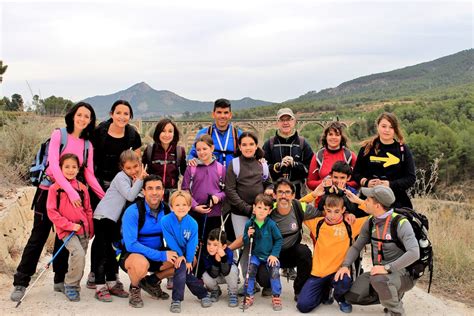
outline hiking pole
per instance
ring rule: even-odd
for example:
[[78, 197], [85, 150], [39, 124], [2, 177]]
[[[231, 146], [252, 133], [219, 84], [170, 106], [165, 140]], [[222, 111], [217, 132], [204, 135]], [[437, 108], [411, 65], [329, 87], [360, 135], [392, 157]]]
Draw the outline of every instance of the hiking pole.
[[201, 239], [199, 250], [196, 267], [195, 275], [197, 278], [199, 266], [202, 249], [202, 248], [204, 244], [203, 240], [205, 235], [205, 231], [207, 220], [208, 215], [206, 212], [204, 219], [203, 229]]
[[[244, 283], [244, 290], [243, 309], [242, 307], [244, 313], [245, 310], [245, 306], [247, 295], [248, 285], [249, 277], [249, 273], [251, 261], [252, 251], [253, 242], [255, 231], [250, 237], [249, 256], [249, 260], [248, 260], [246, 276]], [[254, 228], [254, 222], [252, 219], [252, 223], [250, 227]]]
[[23, 296], [20, 300], [16, 305], [15, 308], [19, 308], [18, 307], [22, 302], [30, 291], [38, 281], [44, 273], [44, 272], [48, 270], [51, 264], [64, 247], [66, 246], [70, 239], [74, 236], [76, 232], [72, 231], [64, 241], [63, 244], [57, 251], [53, 256], [51, 260], [46, 264], [42, 271], [38, 276], [34, 282], [29, 287]]

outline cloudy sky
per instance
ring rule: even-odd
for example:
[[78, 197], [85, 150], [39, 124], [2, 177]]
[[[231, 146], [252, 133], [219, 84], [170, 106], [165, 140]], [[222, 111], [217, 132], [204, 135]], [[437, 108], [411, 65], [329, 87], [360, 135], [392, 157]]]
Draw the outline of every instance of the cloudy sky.
[[0, 57], [9, 67], [0, 86], [0, 95], [9, 96], [18, 92], [27, 100], [31, 99], [28, 82], [34, 94], [39, 94], [44, 98], [54, 95], [78, 101], [87, 97], [115, 93], [143, 80], [156, 90], [170, 90], [186, 98], [204, 101], [224, 97], [236, 99], [249, 97], [278, 102], [297, 97], [311, 90], [321, 90], [361, 76], [395, 69], [431, 60], [473, 47], [473, 1], [450, 0], [446, 1], [409, 0], [387, 1], [290, 0], [216, 1], [201, 0], [189, 1], [96, 1], [0, 1]]

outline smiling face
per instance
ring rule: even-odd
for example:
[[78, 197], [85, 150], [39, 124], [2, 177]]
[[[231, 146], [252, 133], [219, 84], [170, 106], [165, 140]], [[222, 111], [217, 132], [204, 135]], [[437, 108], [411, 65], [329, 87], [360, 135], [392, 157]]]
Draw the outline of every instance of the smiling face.
[[110, 115], [112, 119], [114, 125], [120, 128], [125, 128], [125, 126], [129, 123], [131, 114], [130, 115], [130, 110], [128, 106], [121, 104], [120, 104], [115, 107], [114, 111]]
[[172, 200], [171, 207], [177, 218], [180, 220], [185, 216], [186, 216], [191, 208], [191, 205], [189, 205], [185, 198], [185, 197], [180, 195], [176, 197]]
[[286, 209], [287, 208], [291, 207], [291, 201], [295, 198], [295, 194], [296, 193], [292, 192], [292, 188], [287, 184], [286, 183], [282, 183], [277, 187], [275, 196], [278, 206]]
[[215, 121], [216, 127], [220, 130], [226, 130], [229, 124], [232, 117], [232, 113], [230, 109], [231, 108], [222, 108], [218, 107], [213, 111], [212, 116]]
[[350, 178], [351, 177], [346, 174], [341, 172], [333, 171], [331, 174], [331, 179], [332, 181], [338, 188], [343, 189], [346, 187], [346, 184], [349, 180]]
[[257, 145], [253, 138], [251, 137], [243, 137], [239, 145], [239, 148], [242, 154], [245, 158], [249, 158], [254, 157], [257, 149]]
[[61, 167], [61, 170], [66, 179], [71, 180], [75, 179], [77, 175], [79, 172], [79, 167], [76, 159], [70, 158], [64, 160]]
[[342, 136], [341, 136], [340, 132], [332, 129], [330, 129], [326, 137], [327, 145], [329, 149], [331, 149], [336, 150], [336, 149], [340, 148]]
[[172, 142], [174, 135], [174, 128], [172, 124], [171, 123], [167, 123], [164, 128], [161, 132], [159, 136], [159, 139], [162, 145], [164, 144], [168, 145]]
[[214, 146], [209, 146], [206, 142], [202, 141], [200, 141], [196, 143], [196, 149], [198, 157], [200, 160], [206, 163], [211, 161], [213, 152], [214, 150]]
[[164, 189], [162, 181], [158, 180], [154, 180], [150, 181], [147, 181], [142, 190], [142, 192], [148, 205], [153, 209], [157, 209], [162, 200], [164, 193]]
[[130, 177], [132, 178], [137, 177], [140, 173], [141, 169], [140, 162], [136, 160], [129, 160], [124, 163], [122, 168], [125, 173]]
[[386, 144], [390, 144], [393, 143], [394, 139], [395, 132], [393, 127], [391, 123], [386, 119], [381, 119], [377, 127], [378, 134], [382, 143]]
[[277, 124], [278, 128], [280, 133], [284, 135], [288, 135], [292, 133], [295, 127], [296, 121], [294, 118], [289, 115], [283, 115], [278, 119]]
[[91, 122], [91, 111], [82, 105], [81, 107], [79, 107], [74, 115], [73, 119], [74, 125], [74, 132], [81, 133]]

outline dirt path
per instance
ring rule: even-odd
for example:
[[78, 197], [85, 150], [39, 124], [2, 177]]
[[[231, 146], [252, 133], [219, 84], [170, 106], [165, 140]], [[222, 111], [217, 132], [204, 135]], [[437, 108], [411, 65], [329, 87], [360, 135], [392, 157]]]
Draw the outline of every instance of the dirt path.
[[[52, 291], [53, 277], [52, 271], [47, 271], [18, 308], [15, 308], [16, 303], [10, 301], [9, 296], [12, 289], [11, 284], [12, 280], [11, 276], [1, 276], [0, 281], [0, 293], [1, 315], [126, 315], [172, 315], [169, 311], [170, 300], [164, 301], [156, 301], [146, 294], [142, 293], [145, 306], [139, 310], [128, 306], [128, 299], [114, 298], [113, 303], [101, 303], [94, 298], [94, 291], [86, 288], [84, 278], [80, 302], [69, 302], [63, 294]], [[438, 298], [419, 288], [415, 288], [404, 296], [404, 304], [407, 315], [473, 315], [474, 312], [463, 304], [448, 300]], [[281, 315], [296, 315], [300, 314], [296, 309], [292, 293], [292, 282], [287, 283], [286, 279], [282, 279], [283, 291], [282, 295], [283, 301], [283, 312], [274, 312], [271, 307], [271, 299], [260, 297], [260, 293], [256, 295], [255, 305], [244, 314], [250, 315], [266, 315], [270, 314]], [[186, 291], [185, 300], [182, 304], [182, 315], [243, 315], [242, 311], [238, 308], [227, 308], [227, 296], [225, 293], [220, 301], [209, 308], [202, 308], [196, 298], [192, 296], [190, 292]], [[375, 315], [384, 315], [382, 305], [364, 306], [358, 306], [354, 305], [352, 315], [356, 316]], [[311, 313], [323, 315], [343, 315], [335, 304], [328, 306], [321, 305]], [[121, 271], [121, 280], [128, 286], [128, 276]]]

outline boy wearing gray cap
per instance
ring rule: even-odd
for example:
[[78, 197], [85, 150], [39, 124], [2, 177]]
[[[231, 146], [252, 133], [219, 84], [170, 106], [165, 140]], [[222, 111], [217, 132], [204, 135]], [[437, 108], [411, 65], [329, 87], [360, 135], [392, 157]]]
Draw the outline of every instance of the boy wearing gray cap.
[[400, 220], [396, 228], [396, 233], [405, 250], [398, 248], [391, 236], [393, 235], [391, 222], [399, 215], [390, 208], [395, 201], [394, 192], [388, 187], [379, 185], [372, 188], [362, 188], [360, 192], [368, 198], [365, 200], [366, 210], [371, 216], [362, 228], [359, 237], [354, 244], [350, 247], [341, 267], [335, 275], [335, 280], [342, 279], [346, 274], [350, 275], [350, 266], [354, 262], [365, 245], [370, 243], [372, 247], [372, 260], [373, 266], [370, 272], [366, 272], [358, 277], [345, 297], [347, 301], [353, 304], [368, 305], [380, 302], [388, 311], [392, 315], [405, 315], [401, 299], [403, 293], [409, 290], [416, 284], [405, 268], [420, 258], [418, 243], [411, 225], [406, 218]]

